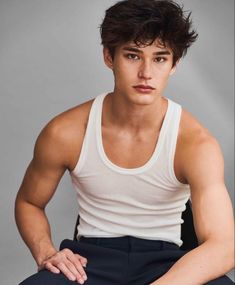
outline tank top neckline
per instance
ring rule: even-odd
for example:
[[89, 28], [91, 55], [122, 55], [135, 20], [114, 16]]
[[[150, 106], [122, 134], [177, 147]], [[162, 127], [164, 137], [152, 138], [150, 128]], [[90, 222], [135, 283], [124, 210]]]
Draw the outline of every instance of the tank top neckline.
[[102, 115], [104, 98], [106, 97], [108, 93], [104, 93], [106, 94], [101, 94], [97, 99], [97, 104], [95, 120], [96, 122], [96, 140], [99, 154], [102, 160], [106, 166], [116, 172], [124, 174], [139, 174], [146, 171], [153, 166], [154, 163], [156, 162], [159, 155], [161, 151], [164, 141], [165, 136], [170, 119], [172, 111], [172, 103], [170, 99], [165, 97], [163, 98], [166, 98], [168, 102], [167, 110], [160, 130], [158, 138], [156, 142], [154, 150], [151, 156], [147, 162], [143, 165], [139, 167], [133, 168], [125, 168], [117, 165], [110, 160], [107, 156], [104, 149], [102, 135]]

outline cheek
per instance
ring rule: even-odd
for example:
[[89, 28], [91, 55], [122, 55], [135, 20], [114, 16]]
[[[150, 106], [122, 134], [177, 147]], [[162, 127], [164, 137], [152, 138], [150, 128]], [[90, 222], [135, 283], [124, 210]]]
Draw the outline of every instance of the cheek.
[[163, 81], [161, 82], [167, 81], [170, 75], [170, 69], [167, 67], [159, 67], [161, 68], [156, 68], [154, 74], [154, 76], [157, 81]]
[[132, 66], [123, 64], [114, 70], [114, 74], [116, 81], [119, 81], [126, 82], [135, 80], [136, 76], [136, 69]]

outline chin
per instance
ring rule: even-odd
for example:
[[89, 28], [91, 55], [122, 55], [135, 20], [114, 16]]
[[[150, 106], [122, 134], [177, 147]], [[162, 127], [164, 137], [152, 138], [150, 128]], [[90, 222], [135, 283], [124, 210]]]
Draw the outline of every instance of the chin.
[[149, 105], [153, 104], [156, 100], [157, 96], [156, 94], [133, 94], [131, 97], [131, 101], [136, 104], [139, 105]]

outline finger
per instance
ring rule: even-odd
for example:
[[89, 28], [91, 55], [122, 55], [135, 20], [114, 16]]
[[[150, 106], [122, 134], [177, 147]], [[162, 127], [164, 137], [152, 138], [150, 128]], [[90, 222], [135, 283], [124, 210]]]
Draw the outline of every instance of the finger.
[[67, 260], [65, 264], [67, 267], [73, 274], [76, 277], [77, 281], [78, 281], [83, 284], [85, 280], [87, 280], [86, 274], [85, 273], [80, 263], [78, 261], [79, 268], [83, 270], [84, 273], [81, 274], [78, 269], [77, 269], [75, 264], [74, 264], [68, 260]]
[[[82, 257], [79, 255], [75, 256], [75, 255], [71, 250], [66, 248], [62, 252], [66, 259], [64, 262], [64, 263], [71, 272], [75, 275], [78, 282], [82, 284], [87, 280], [87, 276], [84, 270], [80, 261], [77, 257], [77, 256]], [[85, 259], [84, 257], [84, 261], [87, 261], [86, 257]]]
[[84, 257], [78, 254], [74, 254], [73, 251], [69, 250], [71, 249], [66, 248], [63, 250], [62, 251], [65, 255], [70, 257], [71, 259], [71, 256], [75, 256], [79, 259], [83, 266], [86, 266], [87, 264], [87, 258]]
[[61, 262], [57, 264], [57, 268], [60, 269], [60, 270], [69, 280], [74, 281], [76, 280], [76, 276], [69, 270], [69, 268], [65, 265], [66, 264]]
[[75, 255], [80, 262], [81, 262], [82, 266], [86, 267], [88, 261], [87, 258], [84, 257], [78, 254], [75, 254]]
[[80, 261], [75, 255], [72, 255], [68, 257], [71, 262], [72, 262], [76, 269], [79, 273], [81, 278], [84, 278], [82, 279], [87, 280], [87, 276], [85, 271]]
[[[76, 277], [79, 278], [84, 278], [84, 280], [87, 280], [87, 277], [85, 272], [82, 266], [80, 259], [77, 258], [78, 255], [80, 257], [78, 258], [83, 258], [84, 261], [87, 261], [87, 259], [82, 257], [81, 256], [77, 254], [75, 255], [71, 250], [67, 249], [65, 249], [64, 252], [65, 255], [66, 253], [66, 257], [73, 265], [72, 267], [71, 265], [71, 270], [74, 274], [78, 273], [80, 275]], [[70, 268], [70, 264], [66, 264], [68, 268]], [[85, 264], [84, 262], [83, 264]]]
[[49, 262], [46, 262], [44, 266], [45, 268], [53, 273], [58, 274], [60, 273], [60, 270]]

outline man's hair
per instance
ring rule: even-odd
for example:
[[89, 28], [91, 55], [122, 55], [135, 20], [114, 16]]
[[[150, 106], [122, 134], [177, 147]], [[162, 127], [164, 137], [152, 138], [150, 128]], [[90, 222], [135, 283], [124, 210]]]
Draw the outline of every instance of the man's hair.
[[107, 47], [113, 59], [117, 47], [128, 42], [133, 41], [138, 46], [146, 46], [150, 45], [158, 38], [163, 46], [168, 46], [173, 52], [173, 66], [182, 56], [186, 55], [188, 49], [198, 36], [195, 30], [191, 30], [192, 25], [191, 16], [191, 11], [187, 16], [180, 5], [170, 0], [123, 0], [125, 1], [120, 1], [106, 10], [105, 17], [100, 27], [102, 42], [103, 46]]

